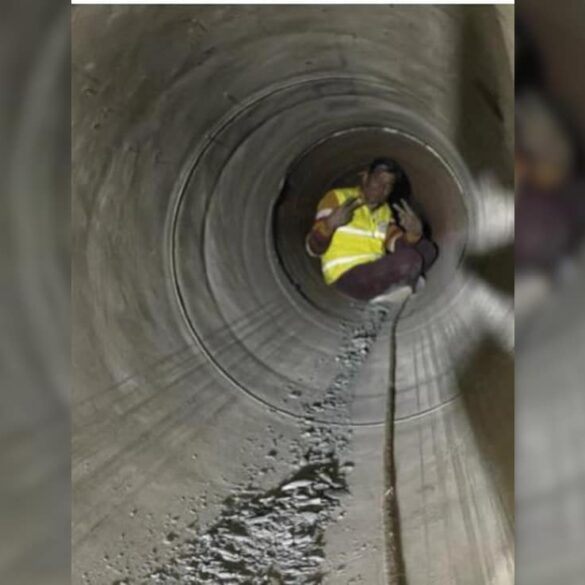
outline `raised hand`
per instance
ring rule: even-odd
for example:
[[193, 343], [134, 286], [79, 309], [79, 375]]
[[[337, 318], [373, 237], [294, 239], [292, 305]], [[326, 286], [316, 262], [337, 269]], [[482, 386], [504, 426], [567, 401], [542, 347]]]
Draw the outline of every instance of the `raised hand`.
[[396, 204], [393, 206], [398, 215], [400, 226], [408, 233], [418, 238], [422, 237], [423, 231], [423, 225], [421, 221], [414, 211], [404, 199], [402, 199], [400, 204]]
[[361, 206], [365, 204], [365, 202], [355, 197], [347, 200], [333, 211], [325, 220], [327, 226], [331, 232], [335, 231], [338, 228], [349, 223], [352, 219], [354, 211]]

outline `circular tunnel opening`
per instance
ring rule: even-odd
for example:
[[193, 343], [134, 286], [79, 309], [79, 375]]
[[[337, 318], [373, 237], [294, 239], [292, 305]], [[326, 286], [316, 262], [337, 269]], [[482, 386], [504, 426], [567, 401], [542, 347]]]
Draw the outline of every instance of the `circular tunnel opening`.
[[359, 175], [375, 157], [387, 156], [396, 160], [405, 169], [406, 180], [397, 186], [389, 198], [391, 204], [405, 197], [429, 227], [431, 236], [439, 247], [439, 257], [427, 276], [427, 286], [408, 306], [406, 316], [415, 314], [419, 308], [437, 302], [450, 283], [463, 256], [467, 234], [467, 212], [459, 182], [450, 166], [439, 153], [421, 140], [402, 130], [385, 127], [356, 127], [336, 132], [315, 143], [294, 160], [288, 169], [280, 195], [274, 209], [273, 232], [277, 255], [283, 271], [299, 294], [323, 312], [339, 317], [346, 317], [354, 308], [364, 304], [348, 297], [323, 281], [319, 259], [311, 257], [306, 251], [305, 239], [311, 227], [319, 200], [330, 188], [356, 186], [360, 180]]
[[424, 291], [409, 303], [401, 323], [401, 330], [427, 322], [433, 313], [420, 308], [449, 307], [454, 298], [454, 274], [464, 253], [471, 202], [463, 196], [463, 186], [468, 184], [467, 171], [450, 141], [434, 128], [431, 121], [401, 107], [387, 85], [371, 79], [322, 76], [318, 79], [302, 79], [258, 93], [236, 107], [205, 135], [185, 168], [169, 225], [173, 279], [186, 322], [197, 338], [203, 322], [217, 321], [229, 329], [243, 312], [254, 312], [271, 303], [307, 322], [311, 330], [326, 328], [336, 331], [340, 320], [355, 322], [363, 319], [363, 306], [323, 284], [318, 262], [306, 254], [305, 241], [318, 201], [332, 185], [355, 182], [357, 174], [376, 156], [392, 156], [403, 166], [412, 188], [412, 201], [430, 225], [440, 253]]
[[[413, 202], [430, 225], [441, 254], [430, 275], [426, 289], [409, 303], [402, 316], [399, 335], [422, 329], [439, 320], [457, 301], [457, 272], [467, 240], [468, 221], [472, 208], [462, 185], [468, 185], [467, 171], [450, 142], [428, 120], [400, 107], [386, 85], [370, 79], [328, 77], [301, 79], [255, 95], [235, 108], [204, 136], [186, 164], [169, 219], [169, 248], [174, 290], [182, 318], [188, 332], [220, 376], [242, 393], [280, 412], [301, 416], [300, 406], [290, 396], [298, 390], [316, 396], [323, 390], [322, 381], [334, 376], [338, 345], [343, 341], [344, 326], [358, 326], [365, 320], [364, 306], [324, 285], [318, 263], [305, 252], [305, 240], [319, 199], [335, 184], [355, 182], [357, 174], [376, 156], [389, 156], [399, 161], [409, 179]], [[357, 399], [351, 422], [358, 424], [378, 423], [384, 392]]]

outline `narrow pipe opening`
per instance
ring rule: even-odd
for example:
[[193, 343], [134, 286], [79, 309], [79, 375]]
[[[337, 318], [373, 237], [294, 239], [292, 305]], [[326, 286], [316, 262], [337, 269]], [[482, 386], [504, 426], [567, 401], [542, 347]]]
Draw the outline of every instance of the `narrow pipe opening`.
[[329, 313], [347, 314], [348, 308], [359, 303], [337, 291], [334, 286], [327, 286], [323, 281], [319, 260], [308, 255], [305, 248], [305, 238], [311, 227], [318, 201], [331, 188], [358, 184], [360, 171], [364, 170], [372, 159], [379, 156], [388, 156], [397, 160], [406, 171], [407, 183], [398, 185], [390, 201], [410, 193], [410, 200], [416, 209], [430, 226], [432, 235], [440, 250], [439, 258], [428, 275], [428, 286], [412, 304], [408, 314], [415, 312], [418, 307], [434, 302], [452, 279], [462, 256], [467, 235], [467, 214], [459, 184], [452, 171], [438, 153], [413, 136], [393, 128], [349, 128], [334, 134], [318, 142], [304, 152], [290, 165], [274, 214], [274, 233], [276, 250], [283, 269], [297, 291], [312, 304]]

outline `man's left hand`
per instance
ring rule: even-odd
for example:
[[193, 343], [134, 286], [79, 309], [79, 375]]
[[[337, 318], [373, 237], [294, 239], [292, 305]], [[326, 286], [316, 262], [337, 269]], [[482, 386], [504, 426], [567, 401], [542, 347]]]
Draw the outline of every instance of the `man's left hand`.
[[396, 204], [393, 206], [398, 215], [399, 221], [400, 224], [407, 233], [413, 238], [419, 239], [423, 233], [423, 226], [421, 221], [414, 211], [404, 199], [402, 199], [400, 204]]

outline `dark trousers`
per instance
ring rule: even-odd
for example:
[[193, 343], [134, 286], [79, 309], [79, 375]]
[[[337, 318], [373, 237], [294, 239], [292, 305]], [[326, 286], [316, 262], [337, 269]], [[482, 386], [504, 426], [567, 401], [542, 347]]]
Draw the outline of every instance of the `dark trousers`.
[[414, 286], [419, 276], [423, 275], [428, 270], [435, 260], [438, 253], [436, 245], [427, 239], [422, 239], [415, 245], [408, 245], [398, 241], [396, 250], [375, 261], [359, 265], [347, 271], [335, 282], [335, 286], [342, 292], [358, 300], [367, 301], [383, 293], [393, 285], [407, 284]]

